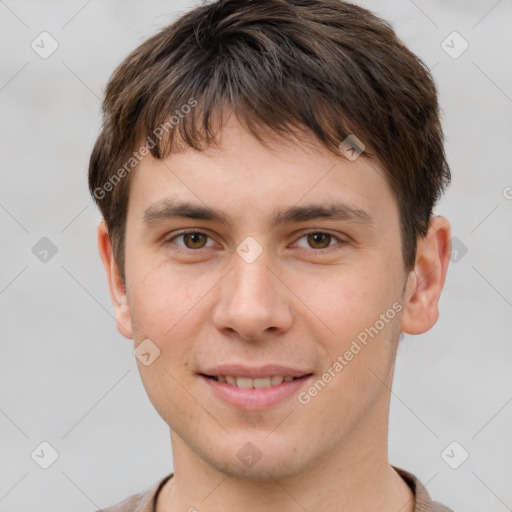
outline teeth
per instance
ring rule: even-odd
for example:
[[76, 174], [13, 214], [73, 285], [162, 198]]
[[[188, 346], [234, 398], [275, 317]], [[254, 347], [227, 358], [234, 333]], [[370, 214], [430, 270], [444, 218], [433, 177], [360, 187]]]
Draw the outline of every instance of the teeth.
[[283, 382], [291, 382], [296, 377], [290, 376], [276, 376], [252, 379], [252, 378], [245, 377], [225, 376], [220, 375], [215, 377], [216, 381], [222, 382], [241, 388], [251, 388], [260, 389], [281, 384]]
[[236, 379], [236, 383], [239, 388], [252, 388], [253, 386], [254, 380], [250, 378], [241, 377], [237, 377]]

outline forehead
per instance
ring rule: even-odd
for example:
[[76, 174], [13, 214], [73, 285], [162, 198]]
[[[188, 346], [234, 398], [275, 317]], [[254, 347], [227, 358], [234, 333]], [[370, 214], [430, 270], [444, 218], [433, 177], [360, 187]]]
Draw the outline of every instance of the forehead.
[[[188, 148], [163, 160], [156, 160], [149, 155], [143, 159], [133, 173], [130, 194], [130, 210], [136, 210], [139, 218], [144, 222], [151, 222], [161, 209], [176, 210], [176, 201], [203, 206], [203, 213], [196, 212], [198, 216], [221, 219], [228, 225], [232, 217], [238, 217], [249, 212], [253, 215], [260, 211], [271, 222], [279, 221], [279, 207], [288, 207], [287, 215], [298, 220], [301, 214], [300, 207], [314, 204], [336, 209], [340, 204], [349, 207], [342, 214], [352, 213], [361, 220], [366, 216], [370, 224], [378, 215], [390, 218], [396, 211], [393, 194], [378, 163], [362, 155], [353, 161], [335, 155], [313, 139], [303, 140], [284, 139], [277, 136], [263, 144], [259, 141], [232, 116], [217, 133], [218, 144], [201, 151]], [[295, 207], [295, 212], [291, 212], [290, 207]]]

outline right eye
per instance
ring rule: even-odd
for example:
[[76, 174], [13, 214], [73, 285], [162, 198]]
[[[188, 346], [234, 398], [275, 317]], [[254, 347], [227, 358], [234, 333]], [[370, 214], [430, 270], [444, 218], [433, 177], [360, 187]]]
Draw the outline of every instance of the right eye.
[[[208, 235], [199, 231], [189, 230], [187, 231], [183, 231], [175, 235], [168, 239], [166, 243], [175, 243], [172, 241], [181, 239], [183, 241], [183, 245], [176, 243], [177, 246], [182, 250], [189, 250], [194, 251], [208, 247], [206, 244], [207, 239], [210, 238]], [[213, 245], [214, 245], [213, 239], [212, 241]]]

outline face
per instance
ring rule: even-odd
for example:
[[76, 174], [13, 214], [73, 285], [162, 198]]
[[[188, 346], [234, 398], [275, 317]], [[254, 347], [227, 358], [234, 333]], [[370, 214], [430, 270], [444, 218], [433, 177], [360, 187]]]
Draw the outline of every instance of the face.
[[147, 156], [133, 172], [126, 226], [126, 295], [116, 276], [106, 231], [100, 225], [100, 248], [109, 278], [119, 328], [144, 354], [137, 362], [147, 394], [184, 452], [225, 473], [259, 479], [293, 476], [336, 454], [347, 456], [362, 446], [358, 439], [385, 439], [392, 372], [399, 331], [420, 332], [435, 322], [435, 307], [444, 275], [423, 285], [430, 298], [414, 293], [426, 264], [408, 275], [403, 268], [398, 208], [379, 166], [362, 156], [353, 161], [330, 154], [319, 146], [275, 142], [265, 148], [232, 118], [221, 131], [221, 147], [200, 152], [189, 150], [159, 162]]

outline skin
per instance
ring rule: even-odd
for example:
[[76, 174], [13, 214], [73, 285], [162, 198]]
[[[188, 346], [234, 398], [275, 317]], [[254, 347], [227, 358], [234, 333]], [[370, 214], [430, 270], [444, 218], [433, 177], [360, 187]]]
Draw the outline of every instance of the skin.
[[[105, 222], [98, 226], [99, 251], [106, 271], [119, 331], [138, 346], [147, 337], [160, 349], [160, 355], [148, 367], [136, 361], [149, 398], [170, 429], [175, 474], [158, 496], [157, 511], [192, 510], [209, 511], [297, 511], [342, 510], [346, 512], [414, 510], [414, 498], [409, 488], [389, 464], [387, 447], [389, 402], [399, 333], [421, 334], [437, 323], [439, 299], [446, 276], [450, 249], [450, 223], [440, 215], [432, 218], [427, 236], [419, 240], [414, 271], [405, 272], [402, 259], [398, 209], [395, 198], [376, 162], [362, 156], [353, 161], [333, 155], [312, 139], [310, 144], [288, 143], [276, 137], [269, 148], [262, 145], [231, 116], [220, 132], [220, 147], [198, 152], [189, 149], [158, 162], [148, 155], [133, 172], [126, 226], [126, 287], [119, 278]], [[208, 364], [235, 363], [257, 366], [271, 362], [313, 371], [315, 380], [346, 352], [357, 335], [375, 323], [396, 302], [403, 307], [333, 379], [305, 406], [294, 395], [278, 405], [259, 411], [237, 409], [215, 397], [198, 373]], [[269, 212], [291, 206], [325, 202], [332, 200], [350, 202], [371, 214], [374, 226], [323, 218], [269, 228]], [[147, 228], [142, 221], [144, 210], [158, 201], [174, 197], [217, 208], [232, 220], [230, 229], [217, 221], [190, 219], [169, 219]], [[263, 253], [250, 265], [236, 253], [236, 247], [249, 235], [261, 245]], [[250, 441], [263, 455], [253, 466], [242, 465], [236, 453]], [[188, 227], [208, 235], [195, 242], [174, 235]], [[315, 243], [303, 231], [340, 236]]]

